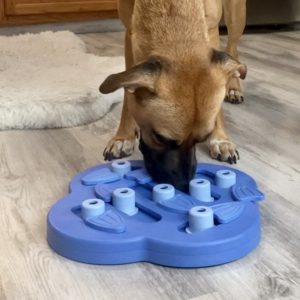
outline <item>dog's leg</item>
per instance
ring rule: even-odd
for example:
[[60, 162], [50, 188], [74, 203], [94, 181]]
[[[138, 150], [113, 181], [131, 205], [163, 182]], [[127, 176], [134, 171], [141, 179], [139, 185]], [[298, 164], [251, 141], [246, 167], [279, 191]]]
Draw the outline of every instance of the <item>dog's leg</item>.
[[[212, 158], [231, 163], [236, 163], [239, 158], [239, 156], [235, 145], [231, 142], [229, 137], [225, 130], [224, 124], [223, 111], [221, 110], [218, 115], [216, 121], [215, 127], [213, 132], [209, 139], [209, 151]], [[210, 46], [218, 50], [220, 46], [219, 27], [219, 23], [222, 15], [222, 0], [205, 0], [205, 10], [207, 21], [208, 28], [209, 32]]]
[[210, 42], [210, 46], [216, 49], [219, 49], [220, 45], [219, 26], [220, 21], [222, 16], [222, 0], [204, 0], [204, 4], [206, 20], [207, 24]]
[[224, 123], [223, 110], [221, 110], [218, 115], [216, 121], [215, 127], [213, 132], [209, 139], [209, 149], [211, 157], [220, 161], [224, 161], [230, 163], [230, 164], [235, 163], [236, 163], [239, 158], [239, 154], [234, 143], [231, 142], [225, 130]]
[[[243, 33], [246, 23], [246, 0], [223, 0], [224, 10], [224, 17], [228, 32], [227, 52], [236, 59], [238, 59], [238, 53], [237, 46], [240, 39]], [[244, 100], [241, 88], [240, 80], [237, 78], [232, 78], [228, 83], [227, 90], [227, 94], [225, 100], [230, 103], [237, 104], [242, 103]]]
[[[130, 98], [135, 96], [125, 91], [124, 97], [124, 101], [122, 111], [121, 120], [116, 134], [109, 142], [103, 153], [106, 160], [111, 160], [115, 158], [119, 158], [129, 156], [133, 153], [136, 140], [137, 133], [138, 131], [136, 123], [133, 118], [130, 112], [128, 107], [128, 103], [135, 99]], [[118, 6], [119, 16], [121, 20], [126, 28], [125, 41], [125, 52], [126, 70], [134, 65], [132, 47], [131, 36], [131, 20], [133, 12], [135, 0], [129, 0], [125, 1], [121, 0], [118, 0]]]
[[[120, 158], [129, 156], [133, 153], [137, 135], [138, 129], [136, 123], [131, 114], [128, 108], [128, 102], [135, 100], [130, 98], [135, 96], [125, 91], [124, 101], [123, 106], [120, 124], [116, 134], [109, 142], [103, 153], [105, 160], [111, 160], [116, 158]], [[130, 68], [133, 64], [133, 57], [132, 52], [131, 39], [129, 30], [127, 30], [125, 40], [125, 49], [126, 69]]]

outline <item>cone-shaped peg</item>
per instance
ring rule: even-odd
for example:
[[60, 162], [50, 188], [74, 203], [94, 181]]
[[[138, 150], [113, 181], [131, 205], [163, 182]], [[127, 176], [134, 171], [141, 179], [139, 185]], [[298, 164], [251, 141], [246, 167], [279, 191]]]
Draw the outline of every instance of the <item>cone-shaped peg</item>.
[[158, 202], [165, 200], [168, 200], [174, 198], [175, 194], [175, 187], [169, 184], [159, 184], [153, 187], [153, 201]]
[[186, 230], [189, 233], [196, 233], [210, 228], [214, 226], [214, 216], [213, 211], [210, 207], [202, 206], [197, 206], [192, 208], [189, 212], [189, 224]]
[[216, 172], [216, 178], [215, 176], [216, 185], [222, 188], [229, 188], [234, 185], [236, 184], [236, 173], [230, 170], [220, 170]]
[[191, 180], [189, 186], [189, 192], [192, 197], [200, 201], [207, 202], [212, 202], [215, 200], [214, 199], [211, 195], [211, 185], [209, 180], [199, 178], [197, 179]]
[[133, 189], [127, 188], [118, 188], [120, 189], [116, 189], [113, 193], [113, 206], [117, 209], [121, 211], [130, 216], [135, 215], [138, 211], [138, 210], [135, 204], [135, 192]]
[[105, 211], [105, 203], [103, 200], [97, 199], [89, 199], [84, 201], [83, 201], [81, 205], [81, 215], [84, 220], [98, 216], [102, 215]]
[[111, 167], [113, 172], [117, 173], [118, 174], [123, 177], [124, 177], [125, 174], [131, 171], [131, 163], [129, 161], [125, 160], [117, 160], [113, 162], [112, 161]]

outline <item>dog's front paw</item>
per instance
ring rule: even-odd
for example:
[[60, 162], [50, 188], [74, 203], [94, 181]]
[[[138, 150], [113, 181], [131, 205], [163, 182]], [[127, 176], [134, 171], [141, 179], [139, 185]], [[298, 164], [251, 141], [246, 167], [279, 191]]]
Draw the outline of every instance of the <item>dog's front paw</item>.
[[243, 94], [241, 90], [241, 87], [239, 78], [231, 78], [229, 82], [227, 88], [227, 92], [225, 97], [225, 101], [234, 104], [240, 104], [244, 102], [244, 99]]
[[104, 159], [110, 161], [114, 159], [122, 158], [130, 156], [133, 153], [135, 145], [136, 138], [131, 138], [127, 139], [121, 138], [117, 137], [112, 138], [106, 147], [103, 153]]
[[239, 158], [239, 153], [236, 148], [235, 144], [228, 140], [219, 140], [215, 139], [210, 141], [209, 148], [210, 153], [211, 157], [220, 161], [228, 162], [228, 163], [232, 164], [236, 164], [240, 157]]

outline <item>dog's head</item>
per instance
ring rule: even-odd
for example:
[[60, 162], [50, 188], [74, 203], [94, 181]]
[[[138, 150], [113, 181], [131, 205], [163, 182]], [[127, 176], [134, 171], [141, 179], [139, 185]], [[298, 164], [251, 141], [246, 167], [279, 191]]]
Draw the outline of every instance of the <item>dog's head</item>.
[[195, 144], [206, 140], [214, 129], [217, 115], [219, 112], [226, 93], [226, 84], [231, 77], [239, 77], [244, 79], [246, 75], [246, 66], [241, 64], [225, 53], [213, 50], [208, 53], [207, 59], [187, 58], [180, 61], [172, 61], [164, 57], [154, 56], [124, 72], [109, 76], [99, 88], [102, 93], [110, 93], [122, 87], [127, 91], [129, 100], [129, 109], [140, 128], [140, 149], [144, 157], [147, 170], [157, 182], [170, 183], [182, 190], [187, 190], [189, 181], [194, 175], [196, 166], [195, 149]]

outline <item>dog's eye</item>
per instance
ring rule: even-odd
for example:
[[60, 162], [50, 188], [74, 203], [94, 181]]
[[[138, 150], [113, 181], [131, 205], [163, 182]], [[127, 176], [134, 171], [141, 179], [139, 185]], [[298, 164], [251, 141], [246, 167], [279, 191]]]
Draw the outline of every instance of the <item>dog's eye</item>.
[[168, 138], [165, 137], [161, 135], [154, 131], [153, 130], [153, 134], [155, 139], [158, 143], [162, 144], [171, 148], [177, 148], [179, 145], [178, 141]]

